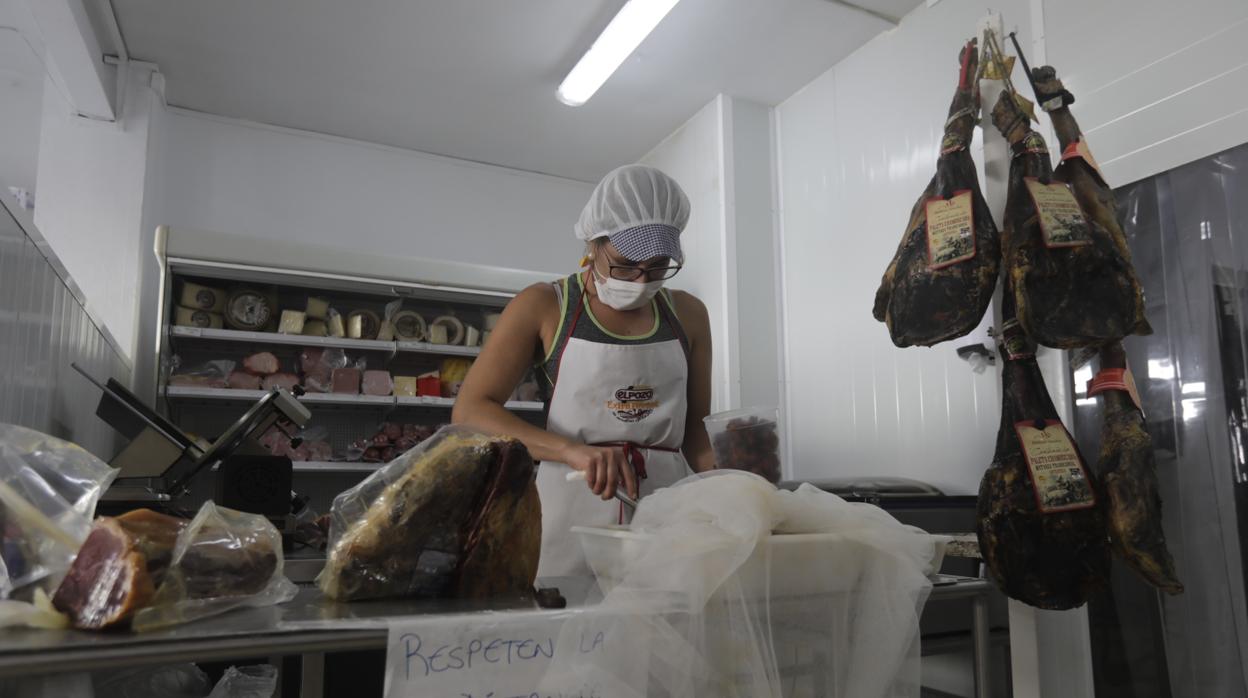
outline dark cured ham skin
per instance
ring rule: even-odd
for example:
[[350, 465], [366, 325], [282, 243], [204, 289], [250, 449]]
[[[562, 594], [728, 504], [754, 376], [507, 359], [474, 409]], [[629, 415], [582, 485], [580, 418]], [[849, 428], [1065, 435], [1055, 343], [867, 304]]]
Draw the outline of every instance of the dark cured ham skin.
[[1034, 178], [1045, 184], [1055, 181], [1045, 140], [1030, 127], [1030, 123], [1006, 91], [993, 109], [993, 121], [1013, 148], [1002, 242], [1006, 273], [1012, 285], [1018, 320], [1033, 339], [1046, 346], [1068, 349], [1099, 345], [1133, 334], [1151, 332], [1143, 318], [1142, 300], [1133, 268], [1114, 236], [1099, 217], [1085, 214], [1090, 231], [1091, 244], [1052, 248], [1046, 247], [1037, 211], [1023, 178]]
[[[1125, 233], [1120, 224], [1114, 195], [1093, 165], [1081, 157], [1063, 158], [1053, 173], [1055, 180], [1068, 183], [1083, 212], [1100, 228], [1105, 231], [1125, 266], [1122, 280], [1129, 284], [1132, 297], [1131, 334], [1146, 335], [1153, 332], [1146, 318], [1142, 287], [1134, 270]], [[1049, 112], [1063, 152], [1083, 136], [1067, 104]], [[1067, 94], [1052, 67], [1035, 68], [1032, 75], [1041, 94]]]
[[[884, 275], [875, 297], [873, 316], [888, 326], [892, 340], [897, 347], [917, 345], [928, 346], [967, 334], [979, 324], [995, 291], [1001, 253], [998, 233], [978, 183], [975, 165], [968, 151], [978, 110], [978, 96], [974, 80], [977, 64], [976, 42], [971, 40], [960, 55], [962, 69], [958, 88], [953, 99], [935, 175], [914, 206], [904, 236]], [[936, 269], [930, 268], [928, 242], [927, 202], [935, 198], [946, 199], [966, 189], [971, 192], [976, 253], [973, 258]]]
[[[1033, 354], [1035, 346], [1016, 325], [1008, 328], [999, 348], [1004, 363], [1002, 419], [993, 462], [981, 481], [978, 502], [978, 536], [981, 552], [996, 583], [1009, 597], [1043, 609], [1060, 610], [1079, 607], [1104, 585], [1109, 573], [1109, 551], [1101, 493], [1095, 508], [1057, 512], [1041, 512], [1015, 426], [1016, 422], [1059, 419]], [[1011, 340], [1023, 349], [1024, 358], [1011, 359], [1005, 347]]]
[[[1162, 524], [1162, 503], [1154, 449], [1143, 415], [1126, 392], [1110, 390], [1101, 394], [1104, 404], [1101, 451], [1094, 471], [1107, 498], [1108, 527], [1114, 551], [1136, 572], [1150, 584], [1170, 594], [1183, 592], [1172, 557], [1168, 549]], [[1114, 343], [1101, 350], [1101, 368], [1126, 368], [1126, 356], [1120, 343]]]
[[326, 567], [317, 580], [322, 591], [331, 598], [340, 600], [416, 596], [489, 597], [497, 594], [531, 592], [540, 552], [541, 512], [533, 476], [533, 461], [524, 446], [515, 440], [447, 430], [440, 433], [424, 452], [409, 454], [405, 472], [384, 490], [360, 518], [349, 523], [345, 531], [336, 532]]

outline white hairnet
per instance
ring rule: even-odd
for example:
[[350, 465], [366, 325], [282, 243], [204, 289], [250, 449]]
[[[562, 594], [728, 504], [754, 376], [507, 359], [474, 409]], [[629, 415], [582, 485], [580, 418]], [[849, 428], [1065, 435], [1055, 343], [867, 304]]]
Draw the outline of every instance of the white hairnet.
[[620, 167], [607, 174], [595, 188], [575, 227], [578, 239], [587, 241], [636, 227], [650, 225], [668, 226], [682, 232], [688, 222], [690, 207], [688, 198], [675, 180], [656, 168], [638, 164]]

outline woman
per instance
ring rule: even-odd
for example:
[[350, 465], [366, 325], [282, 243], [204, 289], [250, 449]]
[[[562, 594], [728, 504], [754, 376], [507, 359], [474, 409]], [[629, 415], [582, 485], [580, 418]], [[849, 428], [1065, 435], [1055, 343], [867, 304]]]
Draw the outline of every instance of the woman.
[[[553, 284], [537, 284], [522, 291], [510, 302], [461, 388], [454, 411], [454, 422], [517, 437], [541, 463], [536, 477], [543, 512], [542, 549], [538, 576], [549, 577], [590, 574], [571, 525], [605, 525], [623, 522], [628, 512], [612, 497], [619, 487], [636, 499], [696, 471], [713, 468], [710, 443], [702, 421], [709, 411], [711, 350], [709, 321], [705, 305], [688, 293], [661, 289], [685, 261], [679, 239], [689, 215], [689, 201], [677, 183], [658, 169], [632, 164], [609, 173], [596, 187], [574, 230], [587, 247], [581, 271]], [[535, 365], [549, 405], [546, 430], [530, 425], [503, 407], [526, 371]], [[585, 483], [567, 479], [571, 471], [585, 472]]]

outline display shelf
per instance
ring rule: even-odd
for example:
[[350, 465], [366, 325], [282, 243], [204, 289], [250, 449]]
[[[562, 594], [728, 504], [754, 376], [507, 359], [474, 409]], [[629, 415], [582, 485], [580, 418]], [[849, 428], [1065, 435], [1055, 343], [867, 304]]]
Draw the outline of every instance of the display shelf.
[[356, 394], [330, 393], [307, 393], [298, 398], [302, 402], [316, 404], [353, 405], [392, 406], [396, 403], [394, 396], [383, 396]]
[[421, 342], [399, 341], [396, 346], [399, 352], [455, 356], [463, 356], [476, 357], [481, 353], [481, 347], [472, 347]]
[[296, 461], [292, 463], [294, 472], [373, 472], [380, 468], [385, 463], [357, 462]]
[[[309, 404], [353, 405], [386, 407], [390, 406], [409, 407], [430, 407], [450, 409], [455, 405], [455, 398], [425, 396], [407, 397], [360, 395], [333, 393], [308, 393], [298, 397], [301, 402]], [[226, 389], [182, 386], [168, 386], [166, 390], [166, 396], [171, 399], [202, 399], [228, 401], [251, 402], [261, 398], [268, 392], [261, 390]], [[507, 409], [515, 411], [542, 411], [545, 406], [543, 402], [529, 401], [509, 401], [504, 405]]]
[[187, 339], [206, 340], [252, 344], [267, 344], [324, 347], [358, 351], [380, 351], [394, 353], [396, 349], [396, 342], [386, 341], [284, 334], [271, 332], [254, 332], [225, 329], [202, 328], [179, 326], [173, 326], [168, 330], [172, 339]]
[[[180, 386], [168, 386], [166, 390], [166, 397], [173, 399], [200, 399], [229, 401], [250, 402], [258, 400], [268, 392], [260, 390], [227, 389]], [[391, 396], [380, 396], [333, 393], [309, 393], [297, 398], [305, 404], [347, 405], [389, 407], [394, 406], [395, 398]]]
[[[431, 407], [452, 408], [456, 402], [454, 398], [423, 396], [412, 397], [401, 396], [396, 399], [399, 407]], [[543, 402], [525, 401], [509, 401], [504, 405], [508, 409], [514, 411], [542, 411], [545, 406]]]

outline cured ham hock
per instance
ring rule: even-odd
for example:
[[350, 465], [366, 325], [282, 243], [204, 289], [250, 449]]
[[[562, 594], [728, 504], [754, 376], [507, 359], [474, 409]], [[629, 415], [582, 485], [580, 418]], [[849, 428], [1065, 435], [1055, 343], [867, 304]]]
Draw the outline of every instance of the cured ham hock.
[[1002, 240], [1005, 268], [1013, 292], [1018, 320], [1026, 332], [1042, 345], [1067, 349], [1101, 345], [1132, 334], [1146, 334], [1152, 331], [1144, 317], [1142, 294], [1119, 227], [1108, 225], [1113, 219], [1112, 206], [1085, 207], [1091, 200], [1083, 165], [1065, 168], [1055, 177], [1044, 138], [1031, 128], [1030, 120], [1008, 91], [1003, 93], [992, 111], [993, 122], [1011, 145], [1012, 156]]
[[498, 594], [531, 592], [536, 573], [541, 539], [541, 511], [533, 475], [534, 463], [526, 448], [518, 441], [447, 428], [435, 435], [422, 447], [409, 452], [335, 500], [328, 562], [317, 582], [327, 597], [340, 600], [412, 596], [486, 597]]
[[[978, 536], [981, 552], [994, 579], [1007, 596], [1040, 608], [1055, 610], [1069, 609], [1082, 605], [1107, 580], [1110, 556], [1101, 496], [1087, 471], [1077, 447], [1063, 425], [1048, 393], [1035, 357], [1036, 346], [1016, 322], [1007, 321], [998, 340], [1003, 366], [1002, 417], [993, 462], [981, 481], [978, 502]], [[1003, 309], [1011, 312], [1008, 296]]]
[[976, 43], [973, 39], [962, 48], [958, 87], [949, 110], [936, 173], [913, 207], [904, 237], [885, 272], [874, 301], [873, 316], [888, 326], [892, 341], [899, 347], [918, 345], [928, 346], [967, 334], [979, 324], [995, 290], [1001, 253], [998, 233], [979, 186], [975, 165], [968, 150], [979, 110], [979, 97], [975, 78], [978, 62]]

